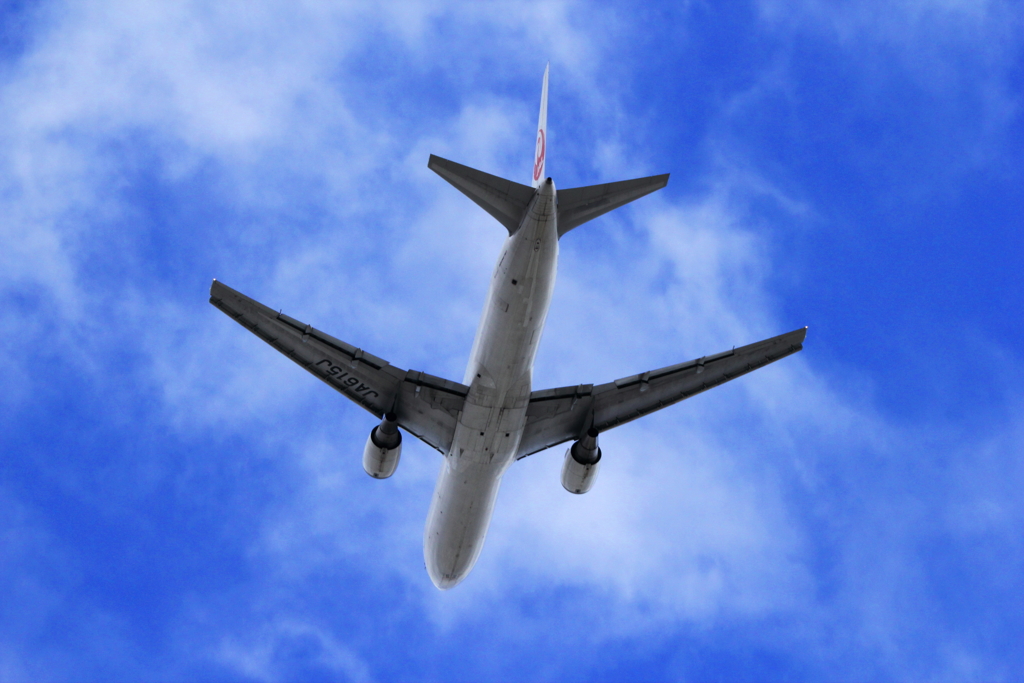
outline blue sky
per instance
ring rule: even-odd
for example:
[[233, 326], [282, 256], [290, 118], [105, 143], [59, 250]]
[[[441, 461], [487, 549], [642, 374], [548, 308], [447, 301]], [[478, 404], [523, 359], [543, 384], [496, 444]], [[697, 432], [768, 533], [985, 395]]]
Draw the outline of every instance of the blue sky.
[[[954, 0], [627, 3], [315, 2], [147, 3], [102, 0], [0, 4], [0, 450], [0, 678], [6, 681], [575, 680], [1017, 680], [1024, 669], [1024, 466], [1022, 277], [1024, 205], [1024, 11], [1014, 1]], [[810, 325], [804, 353], [604, 436], [602, 478], [586, 497], [561, 490], [559, 448], [518, 462], [506, 477], [483, 555], [468, 581], [438, 593], [422, 568], [422, 526], [440, 461], [437, 452], [409, 440], [397, 475], [382, 483], [364, 475], [358, 458], [373, 420], [207, 304], [211, 277], [397, 364], [460, 380], [504, 230], [425, 167], [430, 152], [523, 182], [530, 170], [541, 73], [551, 60], [549, 172], [561, 188], [670, 171], [667, 189], [571, 233], [563, 240], [558, 283], [535, 372], [536, 388], [610, 380]]]

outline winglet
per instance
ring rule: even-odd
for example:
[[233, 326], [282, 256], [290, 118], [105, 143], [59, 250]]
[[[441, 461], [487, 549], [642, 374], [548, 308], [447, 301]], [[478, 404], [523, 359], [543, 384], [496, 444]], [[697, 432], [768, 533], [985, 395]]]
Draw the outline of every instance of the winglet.
[[549, 68], [551, 64], [547, 63], [544, 73], [535, 151], [532, 178], [532, 186], [536, 189], [546, 177], [545, 171], [547, 136], [547, 112]]

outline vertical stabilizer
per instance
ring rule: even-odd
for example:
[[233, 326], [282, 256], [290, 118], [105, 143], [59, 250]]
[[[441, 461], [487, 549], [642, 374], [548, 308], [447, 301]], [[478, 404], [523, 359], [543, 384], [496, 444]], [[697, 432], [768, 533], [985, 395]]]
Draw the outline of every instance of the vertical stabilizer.
[[545, 170], [547, 137], [547, 112], [549, 63], [545, 69], [543, 81], [537, 135], [532, 178], [532, 185], [535, 189], [546, 177]]

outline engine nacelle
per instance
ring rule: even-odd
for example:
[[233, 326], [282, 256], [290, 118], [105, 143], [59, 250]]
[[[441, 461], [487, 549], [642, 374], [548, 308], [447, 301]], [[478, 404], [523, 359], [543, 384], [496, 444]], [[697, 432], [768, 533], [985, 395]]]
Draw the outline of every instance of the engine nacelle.
[[387, 478], [393, 475], [398, 465], [401, 453], [402, 436], [397, 424], [397, 416], [392, 413], [387, 413], [380, 424], [371, 431], [364, 448], [363, 461], [363, 467], [367, 474], [377, 479]]
[[598, 445], [598, 432], [591, 427], [582, 439], [576, 442], [567, 450], [561, 476], [562, 485], [568, 491], [575, 494], [582, 494], [588, 492], [595, 482], [601, 457], [601, 450]]

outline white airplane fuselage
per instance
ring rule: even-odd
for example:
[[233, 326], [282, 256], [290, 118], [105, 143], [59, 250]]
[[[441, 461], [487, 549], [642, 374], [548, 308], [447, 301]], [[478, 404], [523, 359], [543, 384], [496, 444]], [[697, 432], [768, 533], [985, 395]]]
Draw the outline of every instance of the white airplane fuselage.
[[558, 242], [555, 187], [549, 178], [539, 184], [529, 209], [518, 230], [507, 238], [495, 269], [464, 380], [469, 390], [450, 448], [443, 462], [432, 499], [424, 534], [424, 557], [429, 577], [439, 589], [454, 587], [469, 573], [481, 552], [502, 477], [515, 458], [523, 432], [532, 385], [533, 364], [551, 300], [557, 268]]
[[381, 420], [370, 432], [363, 448], [363, 470], [376, 480], [393, 476], [401, 455], [403, 430], [445, 454], [427, 517], [423, 549], [427, 572], [437, 589], [450, 589], [470, 573], [482, 550], [502, 478], [514, 460], [571, 441], [562, 461], [561, 485], [570, 493], [583, 494], [593, 486], [602, 456], [597, 437], [602, 432], [678, 402], [802, 350], [807, 327], [749, 345], [604, 383], [563, 387], [532, 393], [533, 365], [552, 299], [561, 237], [578, 226], [668, 185], [668, 174], [565, 189], [559, 194], [546, 172], [548, 73], [545, 67], [530, 185], [520, 184], [431, 154], [427, 166], [493, 217], [509, 232], [495, 268], [462, 385], [418, 371], [404, 370], [254, 300], [214, 279], [209, 302], [319, 379]]

